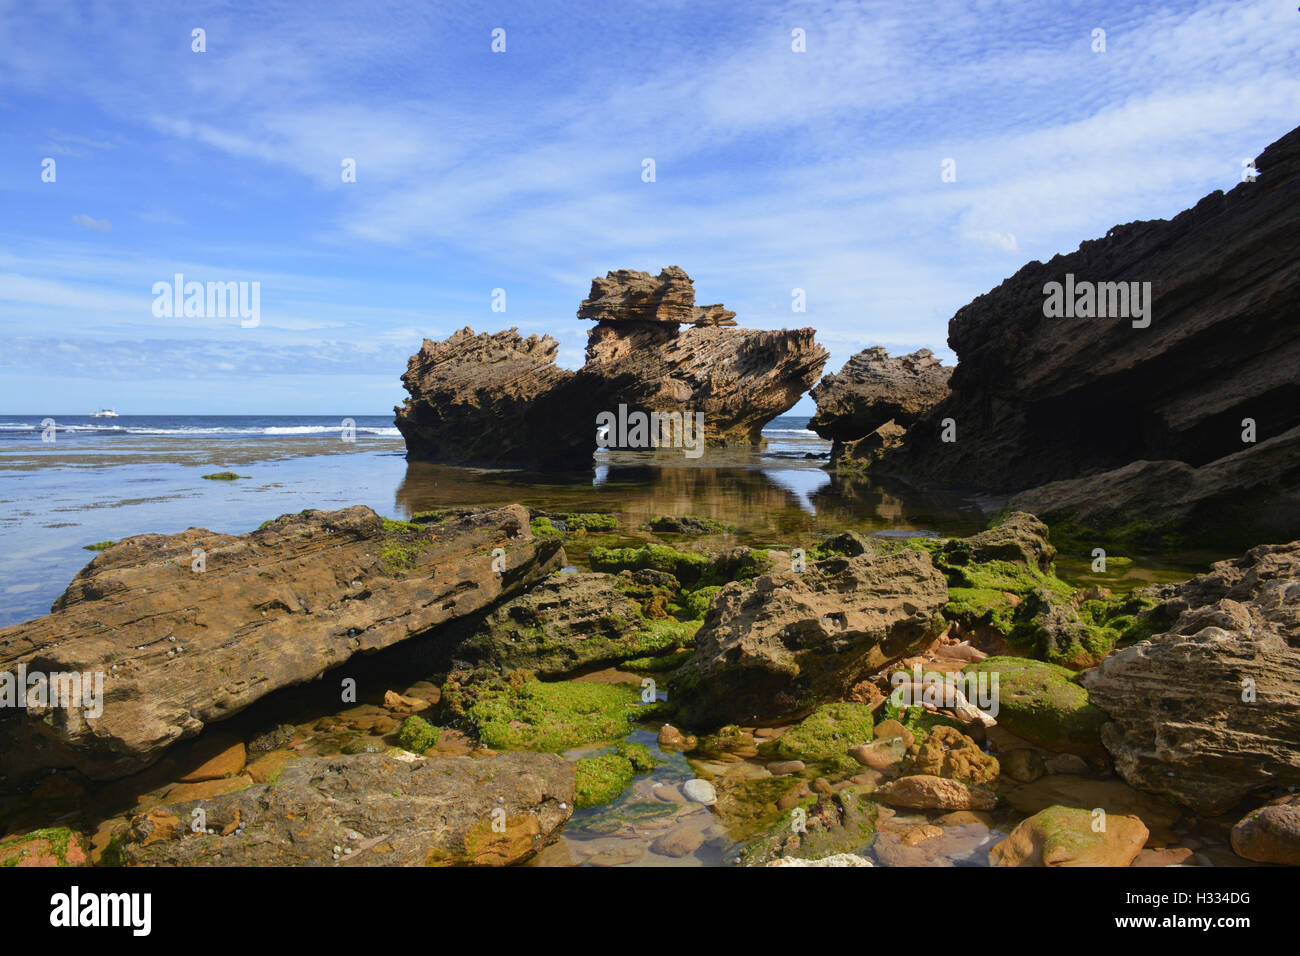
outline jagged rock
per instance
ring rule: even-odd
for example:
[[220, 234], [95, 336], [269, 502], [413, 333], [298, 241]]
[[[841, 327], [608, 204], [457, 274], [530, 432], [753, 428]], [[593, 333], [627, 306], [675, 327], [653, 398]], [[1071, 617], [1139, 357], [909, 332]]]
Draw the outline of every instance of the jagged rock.
[[694, 316], [693, 323], [697, 326], [735, 326], [735, 312], [724, 308], [720, 303], [707, 306], [694, 308]]
[[673, 687], [679, 718], [691, 725], [714, 725], [803, 716], [820, 701], [840, 699], [858, 678], [894, 660], [914, 654], [920, 645], [944, 629], [940, 612], [948, 596], [944, 577], [924, 552], [908, 549], [889, 552], [873, 548], [854, 557], [835, 557], [810, 564], [804, 573], [781, 571], [757, 577], [752, 584], [729, 583], [714, 598], [696, 638], [696, 652]]
[[[708, 445], [760, 444], [763, 425], [792, 407], [818, 376], [829, 354], [815, 342], [815, 329], [769, 331], [710, 327], [675, 328], [648, 323], [600, 324], [590, 332], [586, 363], [578, 376], [590, 394], [602, 396], [601, 410], [616, 410], [620, 404], [636, 409], [701, 413]], [[583, 425], [594, 429], [594, 417]]]
[[[479, 758], [370, 755], [330, 758], [304, 758], [289, 764], [275, 782], [197, 801], [171, 803], [134, 817], [117, 839], [118, 863], [153, 866], [299, 866], [506, 865], [526, 860], [555, 839], [574, 810], [575, 766], [557, 755], [514, 752]], [[194, 834], [189, 826], [194, 808], [202, 807], [210, 833]], [[494, 826], [493, 814], [499, 810], [500, 825]]]
[[[1049, 509], [1054, 521], [1070, 521], [1102, 534], [1137, 519], [1159, 533], [1179, 532], [1187, 542], [1226, 547], [1300, 537], [1300, 333], [1294, 320], [1300, 274], [1300, 129], [1295, 129], [1257, 156], [1258, 181], [1240, 183], [1226, 194], [1216, 191], [1172, 219], [1128, 223], [1045, 263], [1031, 262], [1002, 284], [959, 310], [949, 323], [948, 344], [959, 355], [949, 397], [910, 428], [904, 448], [887, 453], [875, 468], [924, 484], [946, 483], [1012, 493], [1059, 481], [1073, 482], [1021, 497], [1017, 506]], [[1134, 328], [1134, 317], [1058, 318], [1044, 315], [1048, 283], [1065, 283], [1068, 274], [1078, 283], [1151, 283], [1150, 326]], [[1258, 443], [1243, 443], [1244, 419], [1256, 421]], [[956, 442], [941, 441], [944, 418], [956, 423]]]
[[526, 467], [546, 470], [588, 468], [596, 447], [597, 415], [619, 411], [700, 416], [704, 445], [760, 444], [763, 425], [792, 407], [820, 374], [828, 353], [815, 342], [813, 329], [767, 331], [732, 328], [735, 314], [719, 305], [695, 307], [691, 279], [679, 267], [668, 267], [657, 277], [625, 269], [596, 280], [578, 315], [598, 322], [590, 332], [584, 368], [572, 373], [554, 366], [558, 346], [551, 337], [522, 339], [516, 331], [477, 335], [465, 328], [441, 343], [428, 340], [410, 360], [402, 382], [411, 396], [394, 411], [411, 459], [475, 465]]
[[[148, 534], [127, 538], [102, 552], [78, 574], [47, 617], [0, 630], [0, 668], [7, 671], [104, 674], [104, 712], [92, 717], [82, 706], [28, 707], [0, 725], [0, 771], [14, 787], [50, 768], [70, 766], [95, 779], [119, 778], [148, 766], [173, 744], [235, 714], [275, 690], [315, 678], [360, 652], [373, 652], [417, 636], [515, 594], [565, 561], [558, 539], [534, 539], [526, 510], [513, 504], [501, 509], [466, 512], [426, 526], [389, 522], [365, 507], [287, 515], [244, 535], [228, 535], [195, 528], [174, 535]], [[492, 549], [504, 548], [506, 572], [498, 574], [492, 566]], [[200, 548], [206, 571], [192, 571]]]
[[1168, 631], [1113, 653], [1082, 678], [1091, 701], [1110, 716], [1100, 735], [1119, 772], [1133, 787], [1167, 795], [1204, 814], [1224, 812], [1257, 788], [1300, 785], [1300, 601], [1300, 541], [1284, 545], [1260, 545], [1235, 560], [1217, 562], [1206, 575], [1157, 589], [1172, 624]]
[[[808, 427], [833, 443], [832, 464], [846, 451], [846, 443], [853, 443], [889, 423], [904, 431], [919, 417], [947, 397], [953, 368], [944, 367], [928, 348], [892, 359], [885, 348], [877, 346], [863, 350], [851, 357], [838, 374], [826, 374], [810, 393], [818, 409]], [[891, 432], [879, 437], [885, 442], [898, 436]], [[860, 454], [867, 449], [854, 446]]]
[[[522, 338], [515, 329], [492, 334], [475, 334], [468, 326], [442, 341], [425, 340], [419, 352], [410, 357], [402, 382], [410, 395], [395, 411], [395, 423], [405, 440], [410, 458], [480, 465], [515, 463], [536, 467], [562, 465], [568, 460], [563, 442], [557, 445], [544, 440], [569, 411], [563, 407], [564, 398], [575, 393], [568, 387], [576, 374], [555, 366], [558, 344], [551, 336]], [[594, 444], [594, 412], [582, 422], [582, 434], [589, 446]]]
[[999, 777], [1000, 766], [997, 758], [985, 753], [974, 740], [952, 727], [936, 726], [922, 741], [906, 768], [906, 773], [943, 777], [973, 786], [990, 784]]
[[[654, 278], [649, 273], [626, 269], [608, 272], [605, 277], [593, 279], [589, 296], [579, 305], [578, 318], [606, 322], [657, 322], [672, 325], [695, 322], [696, 316], [693, 281], [679, 266], [667, 266]], [[725, 312], [719, 304], [699, 311], [711, 314], [714, 309]]]

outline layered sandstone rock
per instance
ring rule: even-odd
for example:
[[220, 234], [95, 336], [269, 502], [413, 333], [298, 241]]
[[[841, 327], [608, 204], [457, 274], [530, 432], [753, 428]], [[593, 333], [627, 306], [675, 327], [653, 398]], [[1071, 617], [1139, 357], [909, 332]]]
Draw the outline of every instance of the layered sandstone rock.
[[[817, 405], [817, 411], [809, 423], [809, 428], [833, 442], [832, 463], [838, 461], [850, 443], [856, 442], [886, 426], [893, 426], [881, 434], [882, 444], [897, 438], [920, 417], [948, 396], [952, 368], [942, 366], [929, 349], [891, 358], [883, 347], [871, 347], [852, 356], [838, 374], [826, 374], [810, 393]], [[875, 447], [870, 442], [863, 450]]]
[[[425, 340], [419, 352], [410, 357], [402, 382], [411, 395], [396, 412], [395, 421], [413, 457], [430, 460], [488, 465], [514, 462], [540, 467], [566, 464], [566, 445], [539, 442], [537, 437], [554, 431], [558, 416], [568, 414], [563, 399], [580, 394], [570, 387], [575, 373], [555, 366], [558, 344], [551, 336], [522, 338], [515, 329], [492, 334], [476, 334], [468, 326], [442, 341]], [[595, 427], [584, 421], [584, 435], [589, 439]]]
[[[155, 866], [338, 866], [506, 865], [526, 860], [555, 839], [573, 811], [575, 766], [557, 755], [514, 752], [479, 758], [461, 757], [417, 758], [410, 754], [370, 755], [302, 759], [291, 762], [274, 782], [196, 801], [172, 803], [135, 816], [121, 834], [114, 850], [121, 864]], [[202, 808], [209, 833], [191, 833], [192, 810]]]
[[[97, 715], [81, 701], [24, 707], [0, 724], [0, 773], [13, 788], [51, 768], [72, 767], [95, 779], [127, 776], [157, 760], [169, 746], [237, 713], [274, 690], [316, 678], [357, 654], [387, 648], [515, 594], [564, 563], [559, 541], [534, 539], [526, 510], [514, 504], [502, 509], [467, 512], [427, 525], [389, 522], [364, 506], [283, 516], [246, 535], [227, 535], [196, 528], [174, 535], [149, 534], [128, 538], [102, 552], [80, 572], [46, 617], [0, 630], [0, 669], [16, 674], [102, 674], [103, 711]], [[500, 547], [506, 571], [494, 570], [492, 552]]]
[[477, 335], [467, 328], [440, 343], [428, 340], [410, 361], [402, 382], [411, 396], [396, 410], [396, 423], [406, 440], [409, 458], [450, 463], [549, 469], [588, 468], [596, 445], [596, 417], [603, 412], [674, 412], [702, 422], [705, 445], [760, 443], [762, 426], [789, 409], [818, 377], [827, 357], [809, 329], [767, 331], [735, 329], [734, 313], [718, 305], [695, 307], [692, 279], [674, 265], [656, 276], [624, 269], [595, 280], [577, 315], [597, 322], [590, 333], [585, 365], [575, 373], [555, 367], [556, 343], [550, 337], [522, 339], [515, 331]]
[[[1258, 179], [1209, 196], [1172, 219], [1128, 223], [1045, 263], [1032, 261], [996, 288], [959, 310], [949, 323], [948, 345], [959, 355], [949, 397], [912, 426], [902, 448], [886, 451], [878, 468], [922, 484], [945, 483], [1010, 493], [1062, 481], [1016, 502], [1095, 531], [1113, 528], [1121, 519], [1138, 520], [1155, 533], [1177, 531], [1188, 540], [1233, 547], [1300, 536], [1300, 334], [1295, 319], [1300, 277], [1300, 133], [1297, 128], [1267, 148], [1257, 157]], [[1150, 283], [1151, 305], [1147, 318], [1117, 313], [1124, 302], [1106, 290], [1106, 317], [1049, 317], [1044, 314], [1049, 282], [1078, 288], [1107, 283]], [[953, 419], [956, 441], [943, 442], [944, 419]], [[1257, 442], [1242, 441], [1247, 418], [1254, 421]], [[1117, 487], [1122, 500], [1111, 506]]]
[[1115, 652], [1083, 677], [1090, 700], [1110, 716], [1100, 735], [1119, 773], [1134, 787], [1167, 795], [1200, 812], [1210, 814], [1226, 810], [1258, 788], [1300, 785], [1300, 610], [1300, 541], [1285, 545], [1261, 545], [1236, 560], [1217, 562], [1209, 573], [1160, 590], [1174, 626], [1149, 640]]
[[945, 579], [925, 552], [909, 549], [887, 551], [870, 548], [852, 557], [835, 557], [809, 564], [803, 573], [781, 569], [748, 583], [732, 582], [716, 595], [697, 635], [695, 655], [675, 681], [671, 692], [680, 720], [693, 727], [802, 716], [823, 700], [841, 698], [859, 677], [914, 652], [944, 629], [940, 612], [948, 598]]

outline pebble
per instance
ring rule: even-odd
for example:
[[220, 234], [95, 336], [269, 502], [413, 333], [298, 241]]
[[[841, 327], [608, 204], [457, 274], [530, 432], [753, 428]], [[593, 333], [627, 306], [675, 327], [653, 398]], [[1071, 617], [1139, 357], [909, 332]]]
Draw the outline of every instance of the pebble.
[[688, 781], [682, 785], [682, 791], [688, 800], [706, 805], [714, 805], [717, 800], [716, 790], [710, 782], [697, 778]]

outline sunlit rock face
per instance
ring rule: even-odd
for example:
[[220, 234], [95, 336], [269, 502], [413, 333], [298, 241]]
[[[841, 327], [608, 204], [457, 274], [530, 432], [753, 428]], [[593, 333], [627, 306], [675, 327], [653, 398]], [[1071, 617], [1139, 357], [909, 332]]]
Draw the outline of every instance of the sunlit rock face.
[[[657, 434], [651, 440], [676, 448], [695, 443], [701, 447], [760, 443], [763, 425], [791, 408], [819, 376], [828, 357], [811, 328], [773, 331], [734, 328], [734, 313], [719, 304], [695, 307], [693, 281], [680, 267], [669, 266], [658, 275], [622, 269], [593, 280], [591, 292], [579, 307], [578, 317], [593, 320], [584, 367], [574, 373], [555, 366], [558, 345], [551, 336], [522, 338], [515, 330], [480, 335], [467, 328], [442, 341], [426, 340], [401, 379], [411, 396], [394, 412], [412, 460], [558, 470], [588, 467], [597, 444], [597, 416], [625, 411], [678, 415], [700, 432]], [[634, 436], [630, 445], [609, 441], [610, 447], [650, 447]]]

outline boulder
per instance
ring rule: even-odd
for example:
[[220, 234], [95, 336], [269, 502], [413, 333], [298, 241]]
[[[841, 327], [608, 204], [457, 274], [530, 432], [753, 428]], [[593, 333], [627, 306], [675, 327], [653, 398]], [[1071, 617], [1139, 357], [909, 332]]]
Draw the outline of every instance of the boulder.
[[944, 367], [928, 348], [892, 359], [885, 348], [876, 346], [853, 355], [837, 374], [827, 373], [809, 393], [818, 407], [808, 427], [822, 437], [833, 441], [832, 464], [840, 458], [845, 443], [856, 441], [890, 423], [902, 431], [948, 396], [952, 368]]
[[877, 787], [872, 795], [875, 800], [893, 806], [919, 809], [960, 810], [991, 810], [996, 807], [998, 798], [994, 792], [980, 787], [971, 787], [961, 782], [932, 775], [907, 775]]
[[679, 718], [689, 725], [703, 726], [797, 717], [809, 713], [819, 701], [841, 699], [858, 679], [895, 660], [910, 656], [944, 629], [940, 612], [947, 599], [946, 581], [925, 552], [909, 549], [890, 551], [875, 548], [853, 557], [833, 557], [809, 564], [803, 573], [780, 571], [758, 577], [752, 582], [730, 582], [714, 597], [696, 639], [695, 654], [674, 681], [671, 699], [677, 703]]
[[1025, 740], [1051, 750], [1062, 751], [1096, 759], [1104, 756], [1101, 740], [1101, 727], [1108, 717], [1104, 711], [1090, 702], [1088, 692], [1077, 682], [1075, 673], [1058, 665], [1023, 658], [995, 656], [965, 667], [964, 674], [987, 674], [991, 683], [995, 675], [997, 682], [997, 721], [1003, 729]]
[[1147, 827], [1137, 817], [1109, 814], [1102, 819], [1089, 810], [1054, 806], [1043, 810], [1020, 823], [1008, 837], [990, 849], [990, 862], [996, 866], [1066, 866], [1129, 867], [1143, 848], [1148, 835]]
[[1300, 605], [1300, 541], [1284, 545], [1260, 545], [1238, 559], [1216, 562], [1207, 574], [1157, 590], [1173, 626], [1146, 641], [1118, 650], [1083, 677], [1090, 700], [1110, 716], [1100, 735], [1119, 773], [1134, 787], [1169, 796], [1203, 814], [1222, 813], [1259, 788], [1300, 785]]
[[1232, 848], [1238, 855], [1256, 862], [1296, 865], [1300, 865], [1300, 805], [1282, 804], [1262, 807], [1250, 813], [1233, 827], [1230, 836]]
[[[530, 533], [527, 510], [515, 505], [498, 509], [468, 512], [426, 525], [387, 521], [366, 507], [285, 515], [248, 534], [228, 535], [195, 528], [175, 535], [150, 534], [127, 538], [102, 552], [79, 573], [46, 617], [0, 630], [0, 683], [18, 673], [103, 674], [103, 712], [62, 699], [63, 706], [29, 706], [0, 724], [0, 775], [19, 788], [52, 768], [73, 767], [94, 780], [122, 777], [152, 764], [169, 746], [237, 713], [276, 690], [316, 678], [357, 654], [377, 651], [432, 632], [438, 626], [515, 594], [564, 563], [559, 540], [538, 540]], [[490, 553], [503, 548], [506, 571], [496, 573]]]
[[[443, 757], [432, 759], [378, 755], [301, 759], [289, 764], [275, 782], [197, 801], [173, 802], [136, 816], [116, 836], [118, 863], [153, 866], [308, 866], [505, 865], [526, 860], [556, 838], [574, 809], [574, 765], [556, 755], [509, 752], [481, 758]], [[191, 833], [192, 811], [201, 806], [210, 833]]]

